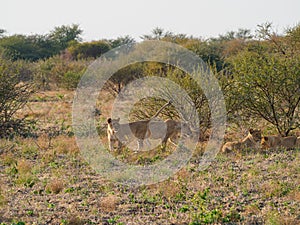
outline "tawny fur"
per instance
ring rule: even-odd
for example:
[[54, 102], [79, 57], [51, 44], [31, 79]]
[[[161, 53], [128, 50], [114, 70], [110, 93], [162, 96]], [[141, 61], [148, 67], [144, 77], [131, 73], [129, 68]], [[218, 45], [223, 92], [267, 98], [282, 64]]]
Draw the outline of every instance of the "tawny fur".
[[297, 147], [297, 137], [295, 136], [282, 137], [279, 135], [273, 135], [269, 136], [266, 136], [262, 137], [261, 145], [263, 149], [270, 149], [283, 148], [290, 149], [296, 147]]
[[300, 148], [300, 136], [298, 137], [297, 138], [296, 143], [296, 147], [299, 148]]
[[107, 132], [109, 144], [109, 149], [113, 151], [113, 146], [114, 142], [118, 142], [118, 149], [120, 149], [122, 145], [122, 142], [126, 142], [134, 137], [138, 139], [138, 150], [142, 148], [143, 146], [143, 141], [144, 139], [149, 137], [151, 133], [149, 126], [149, 123], [152, 123], [152, 119], [156, 117], [161, 113], [164, 108], [171, 104], [171, 101], [169, 101], [159, 109], [153, 117], [147, 120], [140, 121], [128, 123], [129, 124], [121, 124], [119, 123], [120, 119], [121, 118], [115, 119], [108, 118], [107, 123], [108, 123]]
[[108, 122], [107, 132], [109, 144], [109, 149], [113, 151], [113, 146], [115, 142], [118, 142], [118, 148], [122, 147], [122, 143], [127, 142], [134, 138], [138, 138], [138, 146], [137, 150], [140, 150], [143, 146], [143, 141], [146, 139], [161, 139], [163, 148], [165, 147], [168, 140], [172, 143], [172, 142], [180, 133], [182, 128], [186, 134], [191, 133], [188, 125], [179, 121], [169, 119], [165, 121], [157, 121], [147, 120], [134, 122], [126, 124], [120, 124], [118, 119], [113, 119], [109, 118], [107, 122]]
[[143, 141], [144, 139], [149, 137], [150, 135], [149, 124], [150, 120], [141, 121], [133, 122], [126, 124], [120, 124], [119, 121], [121, 119], [113, 119], [109, 118], [107, 121], [108, 123], [107, 132], [109, 144], [109, 149], [113, 151], [113, 146], [116, 141], [118, 144], [118, 150], [122, 145], [122, 143], [127, 142], [133, 138], [137, 138], [138, 140], [138, 150], [142, 148], [143, 146]]
[[268, 136], [263, 136], [261, 142], [261, 148], [265, 150], [266, 149], [272, 149], [276, 148], [280, 146], [282, 141], [282, 137], [279, 135], [272, 135]]
[[284, 148], [290, 149], [296, 147], [297, 137], [295, 136], [290, 136], [282, 138], [282, 140], [280, 146]]
[[261, 140], [261, 130], [259, 129], [250, 129], [247, 136], [241, 141], [236, 141], [228, 142], [224, 144], [221, 151], [224, 153], [226, 153], [230, 152], [234, 150], [241, 150], [245, 148], [257, 148], [258, 145]]

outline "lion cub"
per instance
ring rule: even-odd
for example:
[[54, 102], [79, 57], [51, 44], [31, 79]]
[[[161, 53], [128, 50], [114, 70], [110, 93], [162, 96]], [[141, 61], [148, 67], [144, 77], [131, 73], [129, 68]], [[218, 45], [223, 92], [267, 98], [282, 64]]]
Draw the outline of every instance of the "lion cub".
[[244, 148], [257, 148], [258, 144], [261, 140], [261, 130], [259, 129], [249, 129], [248, 135], [241, 141], [238, 141], [228, 142], [223, 145], [222, 150], [223, 153], [226, 153], [230, 152], [234, 150], [240, 150]]

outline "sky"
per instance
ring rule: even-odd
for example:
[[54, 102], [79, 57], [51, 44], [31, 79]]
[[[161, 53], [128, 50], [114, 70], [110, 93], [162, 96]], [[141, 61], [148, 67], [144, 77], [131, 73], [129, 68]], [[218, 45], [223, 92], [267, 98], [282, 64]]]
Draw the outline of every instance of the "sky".
[[272, 22], [275, 30], [281, 34], [286, 28], [294, 26], [300, 23], [300, 0], [186, 0], [153, 0], [149, 1], [141, 0], [77, 0], [1, 0], [0, 29], [5, 29], [9, 35], [14, 34], [45, 34], [50, 32], [54, 27], [64, 25], [79, 24], [81, 29], [84, 31], [82, 35], [84, 41], [104, 39], [113, 39], [122, 36], [129, 35], [139, 41], [141, 36], [145, 34], [150, 34], [153, 29], [157, 27], [176, 33], [182, 33], [204, 38], [215, 37], [220, 34], [224, 34], [229, 31], [234, 31], [240, 28], [247, 28], [254, 32], [257, 28], [257, 24], [262, 24], [266, 22]]

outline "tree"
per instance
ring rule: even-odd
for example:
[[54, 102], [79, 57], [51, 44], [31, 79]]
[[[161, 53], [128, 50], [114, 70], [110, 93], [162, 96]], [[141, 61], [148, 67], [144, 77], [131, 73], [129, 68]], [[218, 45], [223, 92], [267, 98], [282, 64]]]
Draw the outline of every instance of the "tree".
[[281, 135], [286, 136], [293, 130], [299, 127], [300, 123], [300, 56], [292, 58], [284, 57], [282, 55], [257, 52], [244, 51], [231, 59], [231, 61], [233, 80], [231, 80], [231, 96], [229, 97], [236, 99], [236, 103], [247, 117], [247, 118], [256, 117], [261, 118], [273, 124]]
[[240, 28], [236, 31], [230, 31], [228, 32], [224, 35], [219, 35], [219, 37], [215, 38], [211, 38], [212, 41], [224, 42], [234, 40], [234, 39], [251, 40], [253, 37], [252, 33], [251, 35], [251, 30], [247, 29]]
[[24, 59], [22, 60], [36, 61], [42, 59], [47, 58], [57, 53], [55, 47], [55, 43], [43, 35], [33, 35], [29, 36], [19, 35], [13, 35], [11, 36], [4, 37], [0, 39], [0, 47], [2, 48], [5, 55], [13, 60]]
[[6, 30], [4, 29], [0, 29], [0, 38], [3, 37], [4, 33], [6, 33]]
[[27, 83], [20, 83], [20, 80], [18, 72], [19, 69], [17, 65], [10, 61], [0, 57], [0, 138], [10, 138], [16, 135], [27, 136], [31, 134], [31, 128], [30, 130], [31, 121], [26, 120], [26, 118], [17, 118], [16, 115], [17, 111], [21, 109], [27, 102], [32, 92], [31, 84]]
[[215, 66], [219, 72], [224, 66], [224, 62], [223, 53], [224, 45], [221, 43], [217, 41], [195, 39], [189, 41], [185, 44], [183, 46], [192, 51], [196, 54], [206, 63], [212, 66]]
[[152, 33], [147, 35], [143, 35], [140, 37], [144, 40], [161, 40], [162, 38], [168, 36], [166, 35], [170, 35], [171, 32], [165, 32], [164, 29], [157, 27], [155, 28], [150, 32]]
[[45, 59], [60, 53], [60, 52], [68, 47], [72, 43], [76, 43], [81, 40], [80, 35], [82, 32], [78, 25], [67, 26], [55, 27], [53, 31], [46, 35], [32, 35], [28, 36], [22, 35], [17, 35], [7, 36], [1, 37], [2, 35], [1, 31], [4, 32], [4, 30], [0, 30], [0, 47], [6, 56], [14, 60], [22, 59], [32, 61], [36, 61], [40, 59]]
[[134, 38], [133, 38], [128, 35], [124, 36], [123, 36], [116, 38], [118, 39], [111, 39], [107, 41], [110, 43], [111, 48], [115, 48], [120, 46], [123, 45], [127, 44], [131, 44], [135, 43], [135, 42]]
[[33, 60], [37, 58], [34, 55], [34, 48], [31, 43], [29, 39], [25, 38], [27, 37], [23, 35], [12, 35], [14, 36], [5, 37], [0, 40], [0, 46], [1, 46], [3, 50], [5, 55], [13, 60], [22, 59], [26, 59]]
[[81, 77], [84, 73], [87, 67], [90, 62], [86, 60], [70, 60], [60, 56], [55, 56], [45, 60], [41, 60], [35, 63], [35, 67], [34, 81], [37, 87], [45, 90], [47, 89], [64, 87], [62, 88], [74, 88]]
[[105, 41], [94, 41], [92, 42], [78, 43], [69, 47], [67, 50], [71, 55], [73, 59], [79, 59], [96, 58], [100, 56], [106, 52], [110, 50], [110, 44]]
[[[199, 124], [196, 125], [200, 127], [200, 139], [204, 138], [208, 130], [211, 126], [211, 114], [208, 100], [200, 86], [198, 84], [194, 79], [183, 71], [173, 66], [167, 65], [163, 65], [166, 67], [162, 70], [148, 70], [148, 73], [144, 76], [160, 76], [172, 81], [182, 88], [188, 94], [189, 98], [182, 94], [177, 95], [178, 91], [177, 86], [164, 86], [164, 91], [160, 91], [162, 87], [157, 87], [160, 93], [158, 97], [145, 98], [140, 100], [132, 109], [130, 117], [134, 120], [141, 119], [150, 118], [167, 102], [163, 99], [171, 100], [173, 106], [168, 106], [168, 110], [164, 110], [159, 115], [165, 119], [171, 118], [172, 119], [177, 119], [181, 118], [185, 121], [189, 121], [196, 115], [193, 110], [189, 111], [189, 105], [194, 105], [199, 117], [198, 116], [198, 120]], [[174, 106], [178, 106], [186, 110], [183, 114], [177, 111]], [[155, 65], [147, 63], [145, 66], [153, 66]], [[154, 90], [156, 88], [154, 84], [153, 86]]]
[[287, 31], [286, 37], [285, 38], [288, 43], [290, 47], [290, 53], [291, 57], [292, 57], [296, 56], [300, 54], [300, 24], [297, 25], [297, 26], [290, 28]]
[[82, 34], [83, 30], [80, 29], [78, 24], [74, 24], [70, 25], [63, 25], [59, 27], [55, 27], [53, 31], [50, 32], [49, 37], [50, 39], [54, 41], [57, 45], [58, 50], [61, 51], [65, 49], [69, 46], [69, 44], [73, 42], [77, 42], [81, 41], [81, 39], [80, 35]]
[[126, 85], [132, 81], [141, 77], [144, 76], [143, 71], [143, 65], [140, 63], [136, 63], [127, 66], [121, 69], [111, 76], [104, 86], [105, 90], [109, 91], [113, 96], [117, 96]]
[[191, 39], [195, 39], [193, 37], [189, 37], [185, 34], [180, 34], [182, 33], [176, 34], [170, 31], [165, 31], [164, 29], [160, 28], [156, 27], [158, 28], [154, 28], [151, 32], [151, 34], [143, 35], [140, 37], [144, 40], [157, 40], [166, 41], [174, 43], [181, 45], [183, 45]]

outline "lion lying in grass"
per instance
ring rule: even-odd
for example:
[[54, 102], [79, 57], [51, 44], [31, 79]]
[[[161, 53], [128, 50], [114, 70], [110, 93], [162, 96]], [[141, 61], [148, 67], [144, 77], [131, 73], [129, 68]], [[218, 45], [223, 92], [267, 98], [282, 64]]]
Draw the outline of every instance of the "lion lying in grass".
[[272, 135], [268, 136], [263, 136], [261, 140], [261, 147], [263, 150], [268, 149], [272, 149], [277, 147], [280, 146], [282, 139], [283, 138], [279, 135]]
[[300, 137], [297, 138], [296, 136], [281, 137], [280, 135], [272, 135], [270, 136], [266, 136], [262, 137], [261, 143], [262, 149], [269, 149], [284, 148], [289, 149], [300, 146], [299, 139]]
[[283, 137], [281, 142], [280, 146], [288, 149], [296, 147], [297, 137], [295, 136], [290, 136], [286, 137]]
[[257, 148], [261, 139], [261, 130], [259, 129], [249, 129], [248, 135], [241, 141], [238, 141], [228, 142], [224, 144], [221, 151], [224, 153], [226, 153], [230, 152], [234, 150], [241, 150], [245, 148]]

